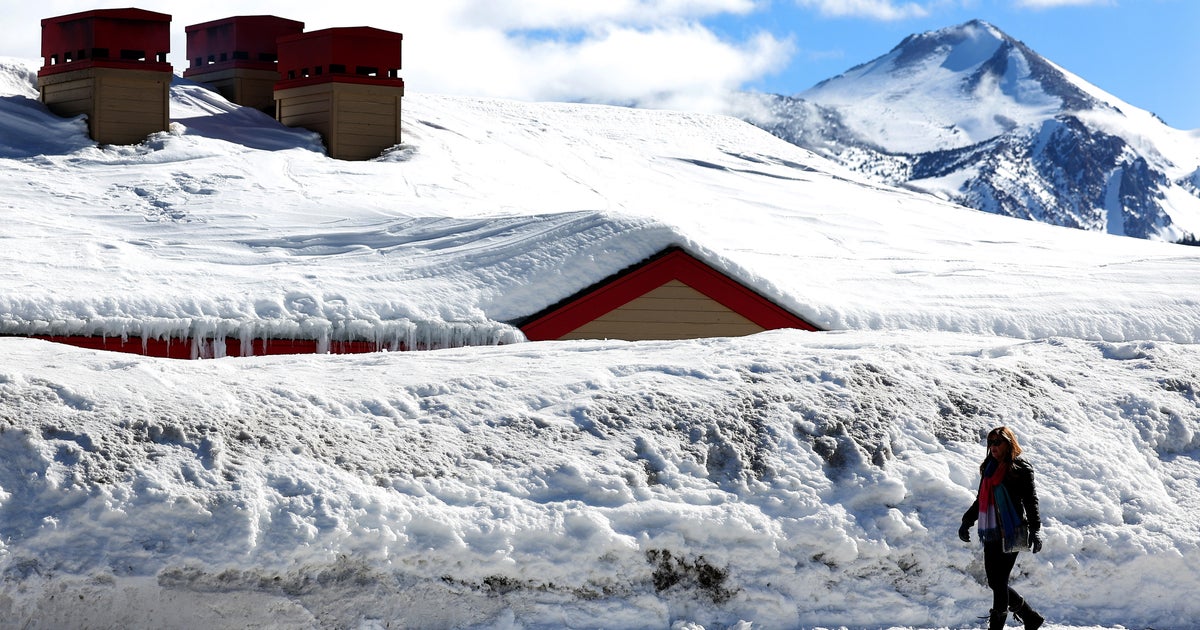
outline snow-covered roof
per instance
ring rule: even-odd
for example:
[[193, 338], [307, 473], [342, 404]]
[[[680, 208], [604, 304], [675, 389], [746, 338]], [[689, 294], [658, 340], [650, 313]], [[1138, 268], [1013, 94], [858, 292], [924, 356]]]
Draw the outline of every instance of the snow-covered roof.
[[1069, 336], [1090, 339], [1200, 341], [1200, 310], [1192, 291], [1200, 278], [1200, 250], [1090, 234], [976, 213], [917, 193], [876, 186], [812, 154], [730, 117], [577, 104], [546, 104], [415, 94], [405, 97], [405, 142], [374, 162], [353, 163], [328, 159], [312, 132], [285, 128], [259, 112], [235, 106], [201, 86], [179, 79], [171, 90], [172, 129], [136, 146], [96, 146], [86, 138], [82, 121], [56, 118], [36, 103], [29, 62], [0, 63], [0, 136], [11, 139], [0, 151], [0, 199], [6, 245], [0, 252], [0, 334], [255, 336], [379, 339], [468, 327], [482, 340], [518, 340], [520, 333], [503, 323], [527, 316], [671, 245], [679, 245], [821, 328], [942, 330], [1026, 337]]

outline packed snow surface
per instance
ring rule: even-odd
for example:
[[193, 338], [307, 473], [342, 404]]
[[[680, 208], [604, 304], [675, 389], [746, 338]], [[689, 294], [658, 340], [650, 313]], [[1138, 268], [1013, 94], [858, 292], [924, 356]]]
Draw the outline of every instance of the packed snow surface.
[[[1199, 253], [1193, 248], [1079, 232], [977, 213], [909, 191], [880, 187], [737, 120], [721, 116], [412, 94], [405, 98], [405, 142], [370, 163], [331, 161], [310, 132], [284, 128], [182, 79], [172, 88], [172, 128], [135, 147], [95, 146], [81, 121], [58, 119], [36, 102], [29, 63], [5, 60], [0, 72], [0, 333], [140, 336], [442, 339], [493, 346], [351, 356], [234, 357], [188, 362], [82, 350], [30, 339], [0, 338], [0, 624], [33, 627], [669, 628], [954, 627], [976, 624], [989, 605], [978, 546], [959, 542], [954, 532], [976, 486], [982, 432], [1000, 423], [1015, 427], [1039, 476], [1046, 550], [1020, 559], [1013, 584], [1055, 623], [1186, 629], [1200, 614], [1200, 463]], [[832, 333], [777, 331], [739, 339], [631, 343], [604, 341], [526, 343], [511, 323], [671, 245], [680, 245]]]

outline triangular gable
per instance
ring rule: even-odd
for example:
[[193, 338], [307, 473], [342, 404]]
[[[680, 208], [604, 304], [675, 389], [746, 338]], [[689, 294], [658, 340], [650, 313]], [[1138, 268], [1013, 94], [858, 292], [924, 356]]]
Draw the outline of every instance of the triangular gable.
[[[783, 308], [678, 247], [671, 247], [643, 262], [598, 283], [528, 318], [519, 326], [529, 340], [545, 340], [575, 338], [670, 339], [747, 334], [761, 330], [785, 328], [817, 330], [815, 326]], [[625, 321], [626, 327], [612, 326], [615, 321]], [[639, 322], [634, 311], [641, 311], [644, 318]], [[712, 335], [703, 334], [703, 330], [719, 331]], [[624, 331], [635, 331], [632, 337]]]

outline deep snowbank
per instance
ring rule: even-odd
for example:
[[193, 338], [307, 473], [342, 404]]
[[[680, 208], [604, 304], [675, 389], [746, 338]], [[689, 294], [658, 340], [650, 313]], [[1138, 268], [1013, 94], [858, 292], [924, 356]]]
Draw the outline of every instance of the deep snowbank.
[[682, 621], [719, 629], [745, 620], [757, 627], [967, 626], [988, 607], [979, 550], [956, 540], [957, 520], [972, 498], [983, 430], [1002, 423], [1015, 427], [1037, 469], [1046, 528], [1045, 552], [1020, 558], [1015, 582], [1053, 621], [1186, 628], [1200, 613], [1194, 594], [1200, 586], [1200, 463], [1200, 348], [1161, 342], [1118, 343], [913, 334], [777, 332], [745, 338], [663, 343], [544, 343], [420, 353], [256, 358], [184, 362], [105, 354], [28, 340], [0, 339], [0, 515], [0, 617], [52, 625], [149, 625], [317, 627], [667, 627]]

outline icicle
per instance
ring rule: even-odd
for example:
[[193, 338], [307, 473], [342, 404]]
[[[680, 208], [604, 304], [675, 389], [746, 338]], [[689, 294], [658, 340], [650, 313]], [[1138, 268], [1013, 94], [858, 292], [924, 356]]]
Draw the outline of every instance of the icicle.
[[255, 337], [255, 324], [252, 322], [243, 322], [238, 329], [238, 335], [241, 347], [240, 352], [240, 357], [253, 356], [254, 351], [253, 344]]

